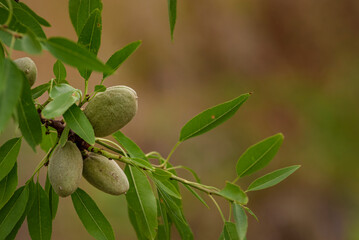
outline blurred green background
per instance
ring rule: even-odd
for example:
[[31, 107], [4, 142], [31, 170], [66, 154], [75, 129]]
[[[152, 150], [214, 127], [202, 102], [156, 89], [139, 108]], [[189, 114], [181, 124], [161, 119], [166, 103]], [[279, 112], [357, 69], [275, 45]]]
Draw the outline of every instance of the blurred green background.
[[[213, 131], [184, 143], [173, 156], [172, 163], [176, 165], [186, 165], [198, 171], [203, 183], [222, 188], [227, 180], [233, 180], [236, 175], [234, 167], [239, 156], [249, 146], [278, 132], [285, 134], [285, 140], [278, 154], [269, 166], [252, 177], [243, 179], [240, 183], [244, 188], [255, 178], [275, 169], [300, 163], [303, 167], [288, 179], [274, 188], [248, 194], [250, 198], [249, 206], [260, 219], [259, 223], [249, 216], [248, 239], [285, 240], [359, 240], [359, 160], [357, 152], [359, 148], [359, 113], [358, 109], [359, 75], [359, 0], [304, 0], [300, 1], [270, 0], [179, 1], [177, 24], [173, 43], [170, 38], [166, 1], [141, 0], [123, 1], [103, 0], [103, 34], [99, 58], [105, 61], [117, 50], [132, 41], [142, 40], [144, 44], [120, 68], [116, 74], [105, 81], [108, 86], [123, 84], [134, 88], [139, 96], [139, 111], [136, 117], [123, 131], [147, 152], [157, 150], [166, 156], [178, 139], [180, 128], [193, 116], [205, 109], [250, 91], [255, 92], [233, 118]], [[222, 221], [213, 204], [206, 198], [210, 206], [209, 210], [182, 188], [185, 213], [192, 228], [196, 239], [217, 239], [222, 229]], [[117, 239], [136, 239], [135, 234], [128, 220], [125, 196], [113, 197], [98, 191], [83, 180], [80, 186], [88, 191], [111, 222]], [[68, 16], [67, 1], [24, 1], [53, 25], [46, 30], [47, 36], [63, 36], [77, 40]], [[73, 208], [70, 198], [60, 200], [58, 214], [53, 225], [53, 240], [92, 239], [81, 224]], [[39, 148], [35, 155], [24, 141], [19, 159], [20, 185], [27, 180], [44, 154]], [[33, 58], [39, 69], [37, 85], [49, 81], [53, 76], [52, 69], [55, 59], [46, 52]], [[83, 82], [75, 69], [67, 66], [69, 83], [83, 90]], [[16, 133], [15, 127], [10, 124], [5, 134], [0, 136], [1, 145]], [[20, 231], [17, 239], [30, 239], [25, 224]], [[100, 81], [100, 75], [92, 74], [90, 90]], [[186, 172], [178, 171], [181, 176], [192, 178]], [[219, 199], [228, 215], [227, 205]], [[16, 53], [14, 57], [22, 57], [23, 53]], [[46, 174], [42, 171], [42, 182]], [[173, 239], [180, 239], [175, 233]]]

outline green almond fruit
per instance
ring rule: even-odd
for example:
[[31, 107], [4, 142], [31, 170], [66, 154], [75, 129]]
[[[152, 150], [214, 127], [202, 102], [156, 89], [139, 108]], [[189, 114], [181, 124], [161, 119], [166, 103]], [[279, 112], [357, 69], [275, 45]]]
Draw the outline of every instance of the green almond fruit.
[[14, 61], [14, 62], [21, 71], [23, 71], [26, 76], [27, 80], [28, 79], [30, 86], [33, 86], [36, 80], [37, 76], [37, 68], [33, 60], [28, 57], [23, 57], [25, 58], [19, 58], [15, 60]]
[[111, 160], [101, 155], [94, 153], [90, 153], [88, 157], [84, 160], [83, 173], [84, 178], [91, 184], [100, 190], [106, 193], [113, 195], [119, 195], [127, 192], [129, 188], [129, 183], [127, 177], [123, 171], [114, 160]]
[[64, 146], [58, 145], [55, 149], [50, 158], [48, 168], [48, 174], [50, 182], [54, 190], [58, 195], [62, 197], [66, 197], [72, 194], [77, 189], [82, 176], [83, 166], [83, 161], [82, 156], [80, 151], [74, 143], [69, 140]]
[[92, 125], [95, 133], [95, 136], [100, 137], [104, 137], [110, 135], [125, 126], [128, 122], [132, 120], [135, 115], [137, 111], [138, 106], [137, 101], [137, 95], [135, 91], [131, 88], [126, 86], [115, 86], [107, 88], [105, 92], [98, 93], [88, 104], [85, 109], [84, 112], [87, 117]]

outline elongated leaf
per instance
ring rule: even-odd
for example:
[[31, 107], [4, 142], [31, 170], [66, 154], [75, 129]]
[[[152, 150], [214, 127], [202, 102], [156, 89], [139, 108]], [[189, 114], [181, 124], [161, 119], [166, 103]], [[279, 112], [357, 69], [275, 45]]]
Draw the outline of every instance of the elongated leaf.
[[117, 141], [125, 148], [130, 155], [131, 157], [143, 159], [147, 160], [146, 156], [145, 155], [141, 149], [130, 139], [123, 134], [122, 132], [118, 131], [112, 135], [115, 139]]
[[59, 143], [62, 146], [60, 147], [64, 147], [68, 139], [69, 131], [70, 131], [70, 127], [68, 126], [66, 126], [63, 131], [60, 138]]
[[[76, 24], [75, 29], [78, 36], [80, 35], [87, 21], [91, 14], [95, 9], [100, 9], [98, 10], [102, 11], [102, 4], [100, 0], [83, 0], [79, 1], [73, 1], [76, 2], [71, 4], [77, 6], [77, 15], [73, 23], [76, 22]], [[71, 9], [70, 11], [70, 17], [71, 15]]]
[[0, 181], [6, 176], [7, 176], [12, 169], [14, 165], [16, 162], [18, 154], [20, 149], [21, 143], [21, 138], [14, 138], [8, 141], [0, 147]]
[[52, 231], [52, 222], [50, 206], [48, 196], [39, 183], [36, 183], [36, 196], [34, 202], [30, 211], [27, 217], [28, 227], [30, 235], [32, 239], [41, 239], [46, 240], [46, 239], [50, 240]]
[[130, 159], [138, 165], [138, 167], [147, 169], [151, 169], [154, 170], [154, 168], [150, 162], [147, 161], [149, 160], [145, 160], [140, 158], [132, 158]]
[[219, 194], [229, 199], [239, 203], [242, 204], [247, 204], [248, 202], [248, 198], [246, 194], [240, 189], [240, 187], [230, 182], [226, 182], [226, 184], [225, 188], [220, 191]]
[[145, 174], [140, 170], [134, 167], [126, 166], [125, 172], [129, 181], [130, 188], [126, 195], [126, 198], [129, 209], [130, 208], [135, 212], [138, 226], [141, 230], [142, 234], [148, 239], [155, 239], [156, 234], [156, 230], [158, 226], [157, 217], [157, 209], [156, 200], [150, 184]]
[[16, 236], [26, 217], [31, 208], [33, 203], [36, 196], [36, 188], [34, 183], [31, 179], [26, 185], [29, 189], [29, 196], [27, 204], [24, 212], [16, 224], [13, 228], [9, 235], [8, 234], [5, 240], [14, 240]]
[[239, 240], [239, 237], [236, 228], [235, 224], [231, 222], [225, 222], [224, 228], [222, 233], [219, 239], [222, 240]]
[[80, 108], [75, 104], [74, 103], [63, 115], [63, 116], [68, 126], [77, 134], [83, 139], [91, 145], [95, 145], [95, 136], [93, 128], [90, 122], [87, 118], [86, 116]]
[[45, 126], [42, 126], [42, 141], [40, 145], [41, 149], [45, 152], [47, 152], [57, 143], [58, 135], [56, 132], [56, 130], [54, 128], [48, 127], [49, 131], [47, 130]]
[[301, 167], [297, 165], [293, 166], [292, 166], [280, 169], [265, 175], [257, 179], [251, 183], [247, 190], [248, 191], [253, 191], [265, 189], [273, 186], [279, 183], [285, 179], [293, 173], [298, 169]]
[[69, 6], [68, 4], [69, 13], [71, 21], [72, 24], [74, 28], [76, 33], [78, 32], [77, 30], [77, 26], [78, 10], [80, 6], [80, 4], [82, 0], [69, 0]]
[[47, 83], [40, 85], [35, 88], [31, 90], [32, 98], [35, 99], [39, 98], [41, 96], [47, 91], [48, 91], [50, 87], [50, 83]]
[[27, 80], [24, 75], [23, 81], [23, 85], [21, 97], [17, 107], [17, 114], [20, 128], [21, 132], [25, 139], [35, 152], [36, 151], [35, 147], [42, 142], [42, 136], [41, 123], [39, 115], [33, 102], [31, 93], [30, 86]]
[[17, 165], [16, 162], [14, 166], [7, 176], [3, 178], [0, 182], [0, 209], [4, 206], [14, 193], [18, 183], [17, 169]]
[[11, 233], [12, 230], [20, 219], [26, 208], [29, 196], [29, 190], [27, 186], [26, 187], [22, 187], [18, 189], [7, 203], [0, 211], [0, 239], [5, 239], [6, 236]]
[[57, 212], [59, 201], [59, 197], [55, 192], [50, 182], [47, 174], [45, 185], [45, 191], [48, 197], [49, 201], [49, 205], [50, 207], [52, 220], [54, 220], [55, 217]]
[[280, 133], [265, 139], [258, 143], [248, 148], [239, 159], [236, 166], [236, 169], [238, 176], [242, 177], [253, 173], [261, 169], [267, 165], [273, 158], [276, 154], [283, 141], [284, 136]]
[[98, 92], [102, 92], [106, 91], [106, 87], [103, 85], [97, 85], [96, 84], [95, 89], [94, 91], [98, 93]]
[[159, 219], [157, 236], [156, 237], [157, 240], [170, 240], [171, 238], [171, 232], [170, 225], [168, 219], [168, 214], [164, 205], [161, 201], [157, 200], [157, 206]]
[[61, 61], [57, 60], [54, 65], [53, 68], [53, 72], [56, 78], [55, 82], [57, 83], [55, 84], [59, 84], [62, 82], [60, 81], [66, 80], [67, 72], [65, 67]]
[[247, 207], [243, 206], [241, 207], [244, 208], [252, 217], [256, 219], [257, 222], [259, 222], [259, 219], [258, 218], [252, 210]]
[[113, 230], [110, 224], [91, 197], [84, 191], [82, 189], [78, 188], [71, 196], [73, 204], [78, 215], [81, 221], [88, 232], [91, 235], [98, 240], [115, 240]]
[[186, 123], [184, 127], [182, 128], [179, 141], [183, 141], [188, 139], [202, 134], [216, 127], [224, 122], [234, 115], [239, 108], [248, 98], [251, 94], [244, 94], [230, 101], [221, 104], [206, 110], [196, 116]]
[[38, 37], [41, 38], [46, 39], [46, 36], [42, 28], [35, 18], [30, 14], [28, 12], [21, 8], [14, 8], [14, 14], [19, 22], [27, 27]]
[[21, 94], [23, 81], [23, 77], [22, 73], [12, 61], [6, 58], [0, 66], [0, 133], [2, 132], [11, 116], [19, 100]]
[[50, 23], [40, 16], [38, 15], [28, 7], [25, 3], [21, 2], [18, 2], [17, 5], [18, 5], [24, 10], [27, 12], [33, 17], [37, 20], [37, 22], [46, 27], [50, 27], [51, 26]]
[[128, 211], [128, 213], [131, 224], [133, 227], [136, 233], [137, 237], [138, 240], [145, 240], [147, 239], [143, 234], [142, 230], [139, 225], [138, 220], [139, 217], [137, 213], [129, 207], [127, 207]]
[[5, 54], [3, 46], [1, 42], [0, 43], [0, 64], [2, 64], [4, 59], [5, 59]]
[[182, 185], [185, 186], [198, 200], [205, 206], [209, 209], [209, 207], [202, 197], [197, 193], [189, 186], [185, 184]]
[[80, 69], [87, 68], [91, 70], [100, 72], [111, 73], [112, 69], [108, 66], [103, 63], [93, 54], [86, 49], [67, 39], [59, 37], [48, 38], [48, 41], [44, 42], [45, 45], [49, 52], [58, 59], [67, 64], [75, 67]]
[[[114, 71], [114, 73], [128, 57], [137, 50], [137, 48], [141, 45], [142, 41], [136, 41], [127, 45], [113, 54], [106, 63], [108, 66], [112, 67], [112, 68]], [[103, 75], [103, 79], [104, 79], [110, 75], [105, 73]]]
[[[101, 42], [102, 22], [101, 16], [101, 12], [99, 9], [95, 9], [91, 14], [82, 30], [80, 35], [79, 37], [78, 44], [81, 45], [87, 49], [92, 53], [97, 56], [98, 51], [100, 47]], [[82, 69], [79, 69], [81, 75], [86, 81], [90, 78], [92, 72], [91, 70], [80, 68]]]
[[173, 41], [174, 28], [175, 28], [177, 13], [177, 0], [167, 0], [168, 4], [169, 22], [170, 24], [171, 38]]
[[40, 54], [42, 51], [42, 47], [39, 41], [34, 34], [30, 31], [29, 31], [23, 36], [22, 41], [21, 40], [23, 50], [31, 54]]
[[239, 204], [234, 203], [232, 204], [233, 208], [233, 215], [236, 223], [236, 227], [239, 238], [239, 240], [244, 240], [246, 236], [248, 225], [248, 220], [245, 211]]
[[180, 194], [177, 190], [172, 184], [168, 178], [161, 177], [154, 175], [153, 174], [154, 178], [153, 179], [157, 187], [161, 189], [161, 190], [165, 192], [169, 195], [175, 198], [181, 199], [182, 198]]
[[67, 93], [61, 95], [56, 98], [51, 102], [43, 109], [42, 114], [45, 118], [49, 119], [61, 116], [62, 115], [75, 103], [79, 100], [79, 96], [76, 94], [71, 92], [67, 92]]

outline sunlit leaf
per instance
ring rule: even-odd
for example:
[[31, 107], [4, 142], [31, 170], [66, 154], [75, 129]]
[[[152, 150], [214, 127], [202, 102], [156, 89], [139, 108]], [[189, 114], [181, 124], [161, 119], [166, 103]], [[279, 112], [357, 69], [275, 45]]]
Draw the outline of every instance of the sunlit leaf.
[[53, 100], [53, 101], [46, 105], [47, 106], [43, 109], [42, 114], [45, 118], [49, 119], [61, 116], [62, 115], [75, 103], [79, 100], [79, 96], [76, 94], [71, 92], [67, 92], [59, 96]]
[[238, 176], [242, 177], [253, 173], [261, 169], [267, 165], [273, 158], [276, 154], [283, 141], [284, 136], [280, 133], [265, 139], [254, 145], [253, 145], [246, 150], [239, 159], [236, 166], [236, 169]]

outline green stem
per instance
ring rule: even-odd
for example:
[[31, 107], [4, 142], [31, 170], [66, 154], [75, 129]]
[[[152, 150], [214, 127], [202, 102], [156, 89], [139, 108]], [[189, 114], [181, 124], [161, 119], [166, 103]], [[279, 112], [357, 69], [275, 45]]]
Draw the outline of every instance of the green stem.
[[15, 43], [15, 38], [13, 34], [11, 41], [9, 52], [9, 54], [8, 56], [11, 60], [13, 50]]
[[[126, 152], [121, 146], [114, 142], [110, 140], [103, 138], [96, 138], [96, 139], [100, 145], [101, 143], [105, 144], [105, 143], [102, 142], [106, 142], [111, 144], [115, 146], [116, 148], [117, 146], [117, 151], [114, 152], [122, 151], [120, 153], [125, 156], [127, 157], [127, 153]], [[112, 146], [112, 150], [113, 149], [116, 149], [114, 148]], [[110, 146], [106, 144], [108, 146], [111, 147], [111, 146]]]
[[181, 143], [179, 140], [172, 149], [169, 154], [165, 161], [160, 165], [164, 168], [165, 168], [170, 159], [172, 155]]
[[109, 145], [99, 140], [96, 140], [96, 144], [97, 142], [98, 144], [103, 146], [111, 150], [112, 151], [113, 151], [120, 154], [124, 156], [125, 155], [123, 151]]
[[228, 222], [231, 222], [232, 206], [231, 202], [229, 205], [229, 213]]
[[49, 156], [53, 150], [54, 148], [53, 146], [47, 153], [37, 166], [35, 170], [30, 179], [32, 179], [35, 175], [35, 174], [39, 172], [39, 171], [48, 160]]
[[237, 176], [232, 182], [234, 185], [240, 178], [240, 176]]
[[11, 1], [13, 0], [6, 0], [6, 1], [8, 5], [9, 14], [7, 20], [4, 25], [9, 26], [11, 22], [13, 14], [13, 8], [12, 3]]
[[217, 208], [219, 212], [224, 223], [226, 222], [225, 218], [222, 211], [220, 207], [214, 198], [211, 194], [208, 194], [209, 196], [210, 197]]

